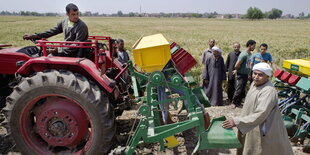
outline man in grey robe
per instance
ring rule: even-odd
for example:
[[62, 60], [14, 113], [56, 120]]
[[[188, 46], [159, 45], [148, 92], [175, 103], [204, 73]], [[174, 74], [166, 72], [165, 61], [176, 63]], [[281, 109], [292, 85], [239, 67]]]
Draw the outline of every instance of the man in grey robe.
[[271, 75], [271, 67], [266, 63], [259, 63], [254, 66], [252, 75], [253, 81], [246, 97], [242, 112], [239, 117], [230, 118], [222, 123], [223, 128], [231, 128], [235, 126], [239, 129], [238, 137], [242, 137], [243, 148], [237, 150], [237, 154], [250, 155], [293, 155], [292, 147], [289, 141], [287, 132], [285, 128], [279, 108], [277, 103], [278, 99], [277, 97], [277, 93], [273, 85], [269, 80], [269, 78]]
[[213, 55], [212, 55], [206, 59], [206, 61], [202, 76], [203, 82], [203, 88], [206, 94], [210, 101], [210, 104], [214, 106], [214, 105], [221, 106], [223, 105], [223, 95], [222, 84], [223, 80], [226, 80], [226, 71], [223, 58], [221, 55], [222, 50], [215, 46], [212, 49]]
[[[64, 40], [67, 41], [71, 41], [84, 42], [88, 40], [88, 28], [84, 22], [80, 19], [79, 18], [79, 12], [78, 8], [75, 4], [71, 3], [66, 6], [66, 15], [69, 17], [61, 21], [53, 28], [47, 31], [40, 33], [34, 34], [28, 35], [30, 34], [25, 34], [22, 39], [27, 39], [27, 40], [31, 39], [35, 39], [48, 38], [61, 33], [64, 33]], [[50, 49], [46, 52], [48, 52], [55, 56], [66, 56], [75, 57], [80, 49], [76, 48], [72, 48], [62, 47], [63, 48], [58, 48]], [[74, 46], [76, 44], [69, 44]]]

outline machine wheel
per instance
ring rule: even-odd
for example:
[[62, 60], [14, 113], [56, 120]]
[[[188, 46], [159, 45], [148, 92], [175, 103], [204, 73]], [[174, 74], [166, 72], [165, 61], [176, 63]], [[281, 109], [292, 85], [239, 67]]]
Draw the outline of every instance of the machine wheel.
[[108, 98], [98, 86], [92, 82], [87, 80], [84, 76], [67, 71], [61, 71], [52, 70], [44, 72], [39, 72], [34, 76], [23, 79], [14, 89], [12, 93], [7, 99], [6, 106], [3, 111], [7, 119], [2, 123], [7, 129], [13, 144], [15, 143], [18, 150], [23, 154], [73, 154], [77, 155], [82, 154], [107, 154], [110, 149], [112, 140], [116, 129], [114, 124], [115, 120], [113, 109], [109, 102]]

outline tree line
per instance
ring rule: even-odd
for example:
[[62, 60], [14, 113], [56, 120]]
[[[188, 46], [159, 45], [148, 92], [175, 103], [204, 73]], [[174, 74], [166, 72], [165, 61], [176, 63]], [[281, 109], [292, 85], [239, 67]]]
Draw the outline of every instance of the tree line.
[[44, 13], [40, 13], [32, 11], [28, 11], [12, 12], [6, 11], [2, 11], [1, 10], [0, 15], [13, 16], [60, 16], [64, 14], [53, 13], [53, 12]]
[[253, 7], [255, 8], [251, 7], [247, 10], [247, 13], [242, 16], [242, 18], [255, 19], [261, 19], [266, 18], [271, 19], [275, 19], [283, 17], [290, 18], [300, 18], [298, 19], [310, 18], [310, 12], [306, 17], [304, 13], [305, 12], [298, 13], [300, 14], [296, 17], [293, 17], [295, 16], [290, 14], [283, 16], [282, 17], [283, 12], [282, 10], [274, 8], [270, 11], [263, 13], [259, 8]]
[[[80, 16], [89, 16], [120, 17], [165, 17], [172, 18], [176, 17], [191, 18], [234, 18], [255, 19], [261, 19], [265, 18], [269, 19], [286, 18], [296, 18], [301, 19], [310, 18], [310, 13], [306, 16], [304, 12], [299, 13], [299, 15], [295, 17], [295, 16], [290, 14], [284, 15], [282, 10], [274, 8], [271, 10], [264, 13], [258, 8], [254, 7], [250, 7], [247, 11], [246, 14], [218, 14], [217, 12], [203, 13], [149, 13], [144, 13], [130, 12], [126, 14], [121, 11], [116, 12], [118, 13], [110, 14], [101, 14], [97, 12], [93, 13], [89, 11], [84, 12], [80, 12]], [[55, 13], [51, 12], [45, 13], [41, 13], [30, 11], [11, 12], [7, 11], [1, 11], [0, 14], [1, 15], [25, 16], [62, 16], [65, 14], [63, 13]]]

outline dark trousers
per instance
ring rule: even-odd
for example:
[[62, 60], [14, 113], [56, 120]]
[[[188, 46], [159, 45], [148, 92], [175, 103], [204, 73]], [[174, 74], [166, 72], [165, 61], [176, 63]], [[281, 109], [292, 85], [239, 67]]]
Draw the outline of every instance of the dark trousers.
[[252, 77], [253, 71], [251, 69], [250, 74], [250, 75], [248, 79], [248, 80], [250, 83], [250, 85], [253, 81]]
[[227, 85], [228, 89], [227, 87], [227, 93], [229, 101], [232, 102], [233, 98], [235, 92], [236, 82], [235, 76], [232, 75], [232, 76], [228, 78], [227, 84], [228, 86]]
[[237, 73], [235, 76], [236, 80], [235, 78], [236, 83], [235, 92], [234, 94], [232, 103], [236, 105], [240, 105], [242, 101], [242, 100], [245, 96], [245, 90], [248, 78], [248, 75], [246, 74], [241, 74]]

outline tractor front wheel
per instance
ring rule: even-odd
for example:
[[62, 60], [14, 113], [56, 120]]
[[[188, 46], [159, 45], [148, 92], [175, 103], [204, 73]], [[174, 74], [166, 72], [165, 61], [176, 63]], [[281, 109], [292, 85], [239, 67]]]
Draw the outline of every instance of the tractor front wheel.
[[88, 80], [83, 76], [79, 74], [74, 74], [69, 71], [60, 71], [52, 70], [45, 72], [39, 72], [35, 75], [31, 77], [25, 78], [15, 87], [12, 93], [7, 99], [6, 107], [3, 110], [6, 117], [4, 124], [8, 131], [8, 133], [19, 151], [23, 154], [92, 154], [107, 154], [111, 146], [112, 139], [115, 133], [114, 114], [112, 107], [109, 102], [108, 98], [100, 88], [94, 83]]

